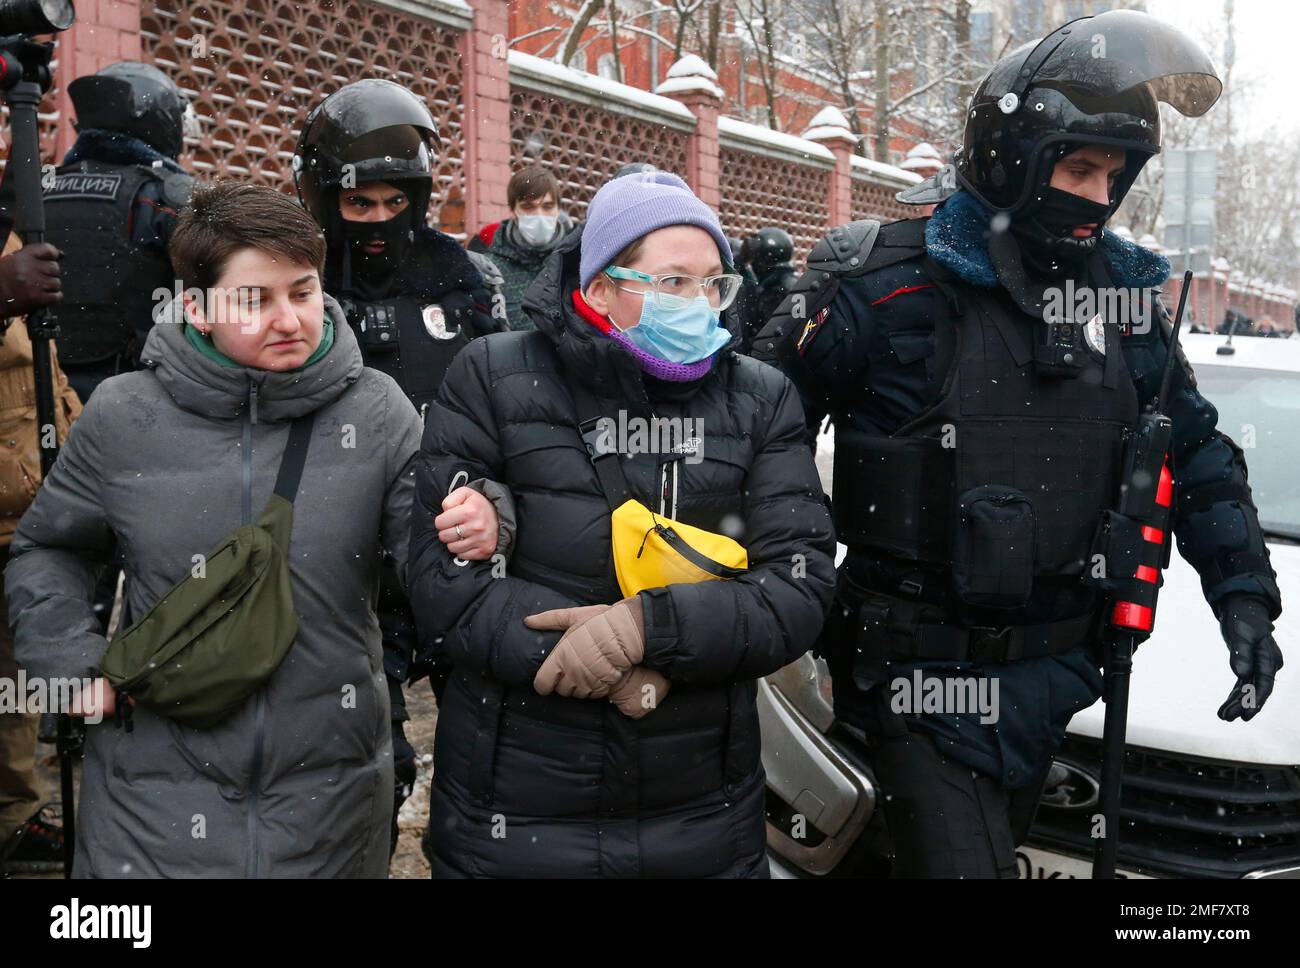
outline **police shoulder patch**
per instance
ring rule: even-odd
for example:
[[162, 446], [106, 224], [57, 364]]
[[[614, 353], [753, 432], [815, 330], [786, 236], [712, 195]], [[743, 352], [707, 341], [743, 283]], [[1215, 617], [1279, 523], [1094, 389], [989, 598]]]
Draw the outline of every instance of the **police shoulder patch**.
[[802, 354], [825, 322], [829, 315], [830, 307], [826, 306], [819, 311], [805, 324], [796, 341], [796, 349]]

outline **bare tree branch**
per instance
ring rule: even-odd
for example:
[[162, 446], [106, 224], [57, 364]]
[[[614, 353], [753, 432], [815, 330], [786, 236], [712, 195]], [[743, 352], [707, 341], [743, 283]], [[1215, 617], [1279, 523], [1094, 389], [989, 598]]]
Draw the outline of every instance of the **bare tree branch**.
[[617, 7], [616, 0], [606, 0], [606, 8], [608, 19], [608, 26], [615, 71], [615, 80], [619, 82], [623, 81], [623, 74], [620, 53], [618, 44], [616, 15]]
[[560, 57], [560, 63], [566, 66], [570, 64], [575, 55], [584, 33], [590, 21], [602, 4], [604, 0], [584, 0], [584, 4], [578, 13], [569, 31], [564, 48]]
[[509, 42], [509, 46], [513, 46], [535, 36], [557, 31], [563, 31], [565, 28], [559, 25], [552, 24], [513, 38]]

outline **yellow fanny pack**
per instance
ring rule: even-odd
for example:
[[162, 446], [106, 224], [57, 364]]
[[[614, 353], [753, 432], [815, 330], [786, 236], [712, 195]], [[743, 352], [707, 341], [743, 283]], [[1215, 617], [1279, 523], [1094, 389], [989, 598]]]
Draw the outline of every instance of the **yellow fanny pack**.
[[612, 546], [616, 572], [621, 590], [626, 597], [645, 589], [680, 583], [732, 579], [744, 574], [748, 567], [746, 549], [729, 537], [688, 525], [657, 515], [638, 500], [628, 499], [611, 513]]
[[[747, 550], [730, 537], [688, 525], [653, 511], [631, 495], [621, 464], [621, 456], [600, 429], [601, 406], [579, 378], [573, 377], [570, 383], [579, 414], [579, 430], [611, 510], [611, 542], [617, 580], [624, 596], [632, 596], [643, 590], [674, 584], [733, 579], [745, 573], [748, 567]], [[598, 415], [582, 419], [582, 413]]]

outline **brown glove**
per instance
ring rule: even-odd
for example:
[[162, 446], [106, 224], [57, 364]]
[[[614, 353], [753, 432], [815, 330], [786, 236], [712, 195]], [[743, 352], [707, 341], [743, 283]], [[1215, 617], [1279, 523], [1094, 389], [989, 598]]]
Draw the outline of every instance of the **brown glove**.
[[543, 663], [535, 678], [534, 687], [539, 694], [548, 695], [553, 692], [572, 698], [604, 698], [616, 686], [632, 666], [639, 664], [644, 654], [644, 630], [640, 600], [635, 596], [608, 606], [600, 605], [558, 609], [524, 617], [525, 626], [539, 630], [564, 630], [564, 635]]
[[624, 677], [609, 693], [609, 701], [613, 703], [623, 715], [635, 719], [641, 718], [658, 707], [665, 697], [671, 687], [671, 681], [656, 671], [639, 665], [632, 667]]

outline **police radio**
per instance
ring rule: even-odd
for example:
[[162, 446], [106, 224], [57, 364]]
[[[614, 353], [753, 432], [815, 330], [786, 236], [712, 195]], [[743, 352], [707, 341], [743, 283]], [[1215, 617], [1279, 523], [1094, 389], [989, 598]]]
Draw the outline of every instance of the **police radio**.
[[1186, 299], [1193, 280], [1190, 269], [1184, 274], [1158, 395], [1139, 419], [1138, 427], [1126, 443], [1117, 511], [1106, 511], [1094, 547], [1108, 575], [1092, 576], [1089, 583], [1111, 592], [1113, 602], [1108, 617], [1110, 640], [1104, 675], [1105, 719], [1099, 809], [1104, 826], [1096, 840], [1092, 877], [1114, 878], [1119, 829], [1119, 812], [1125, 749], [1128, 699], [1133, 651], [1153, 630], [1161, 571], [1168, 565], [1171, 550], [1170, 529], [1174, 484], [1169, 464], [1173, 425], [1165, 410]]

